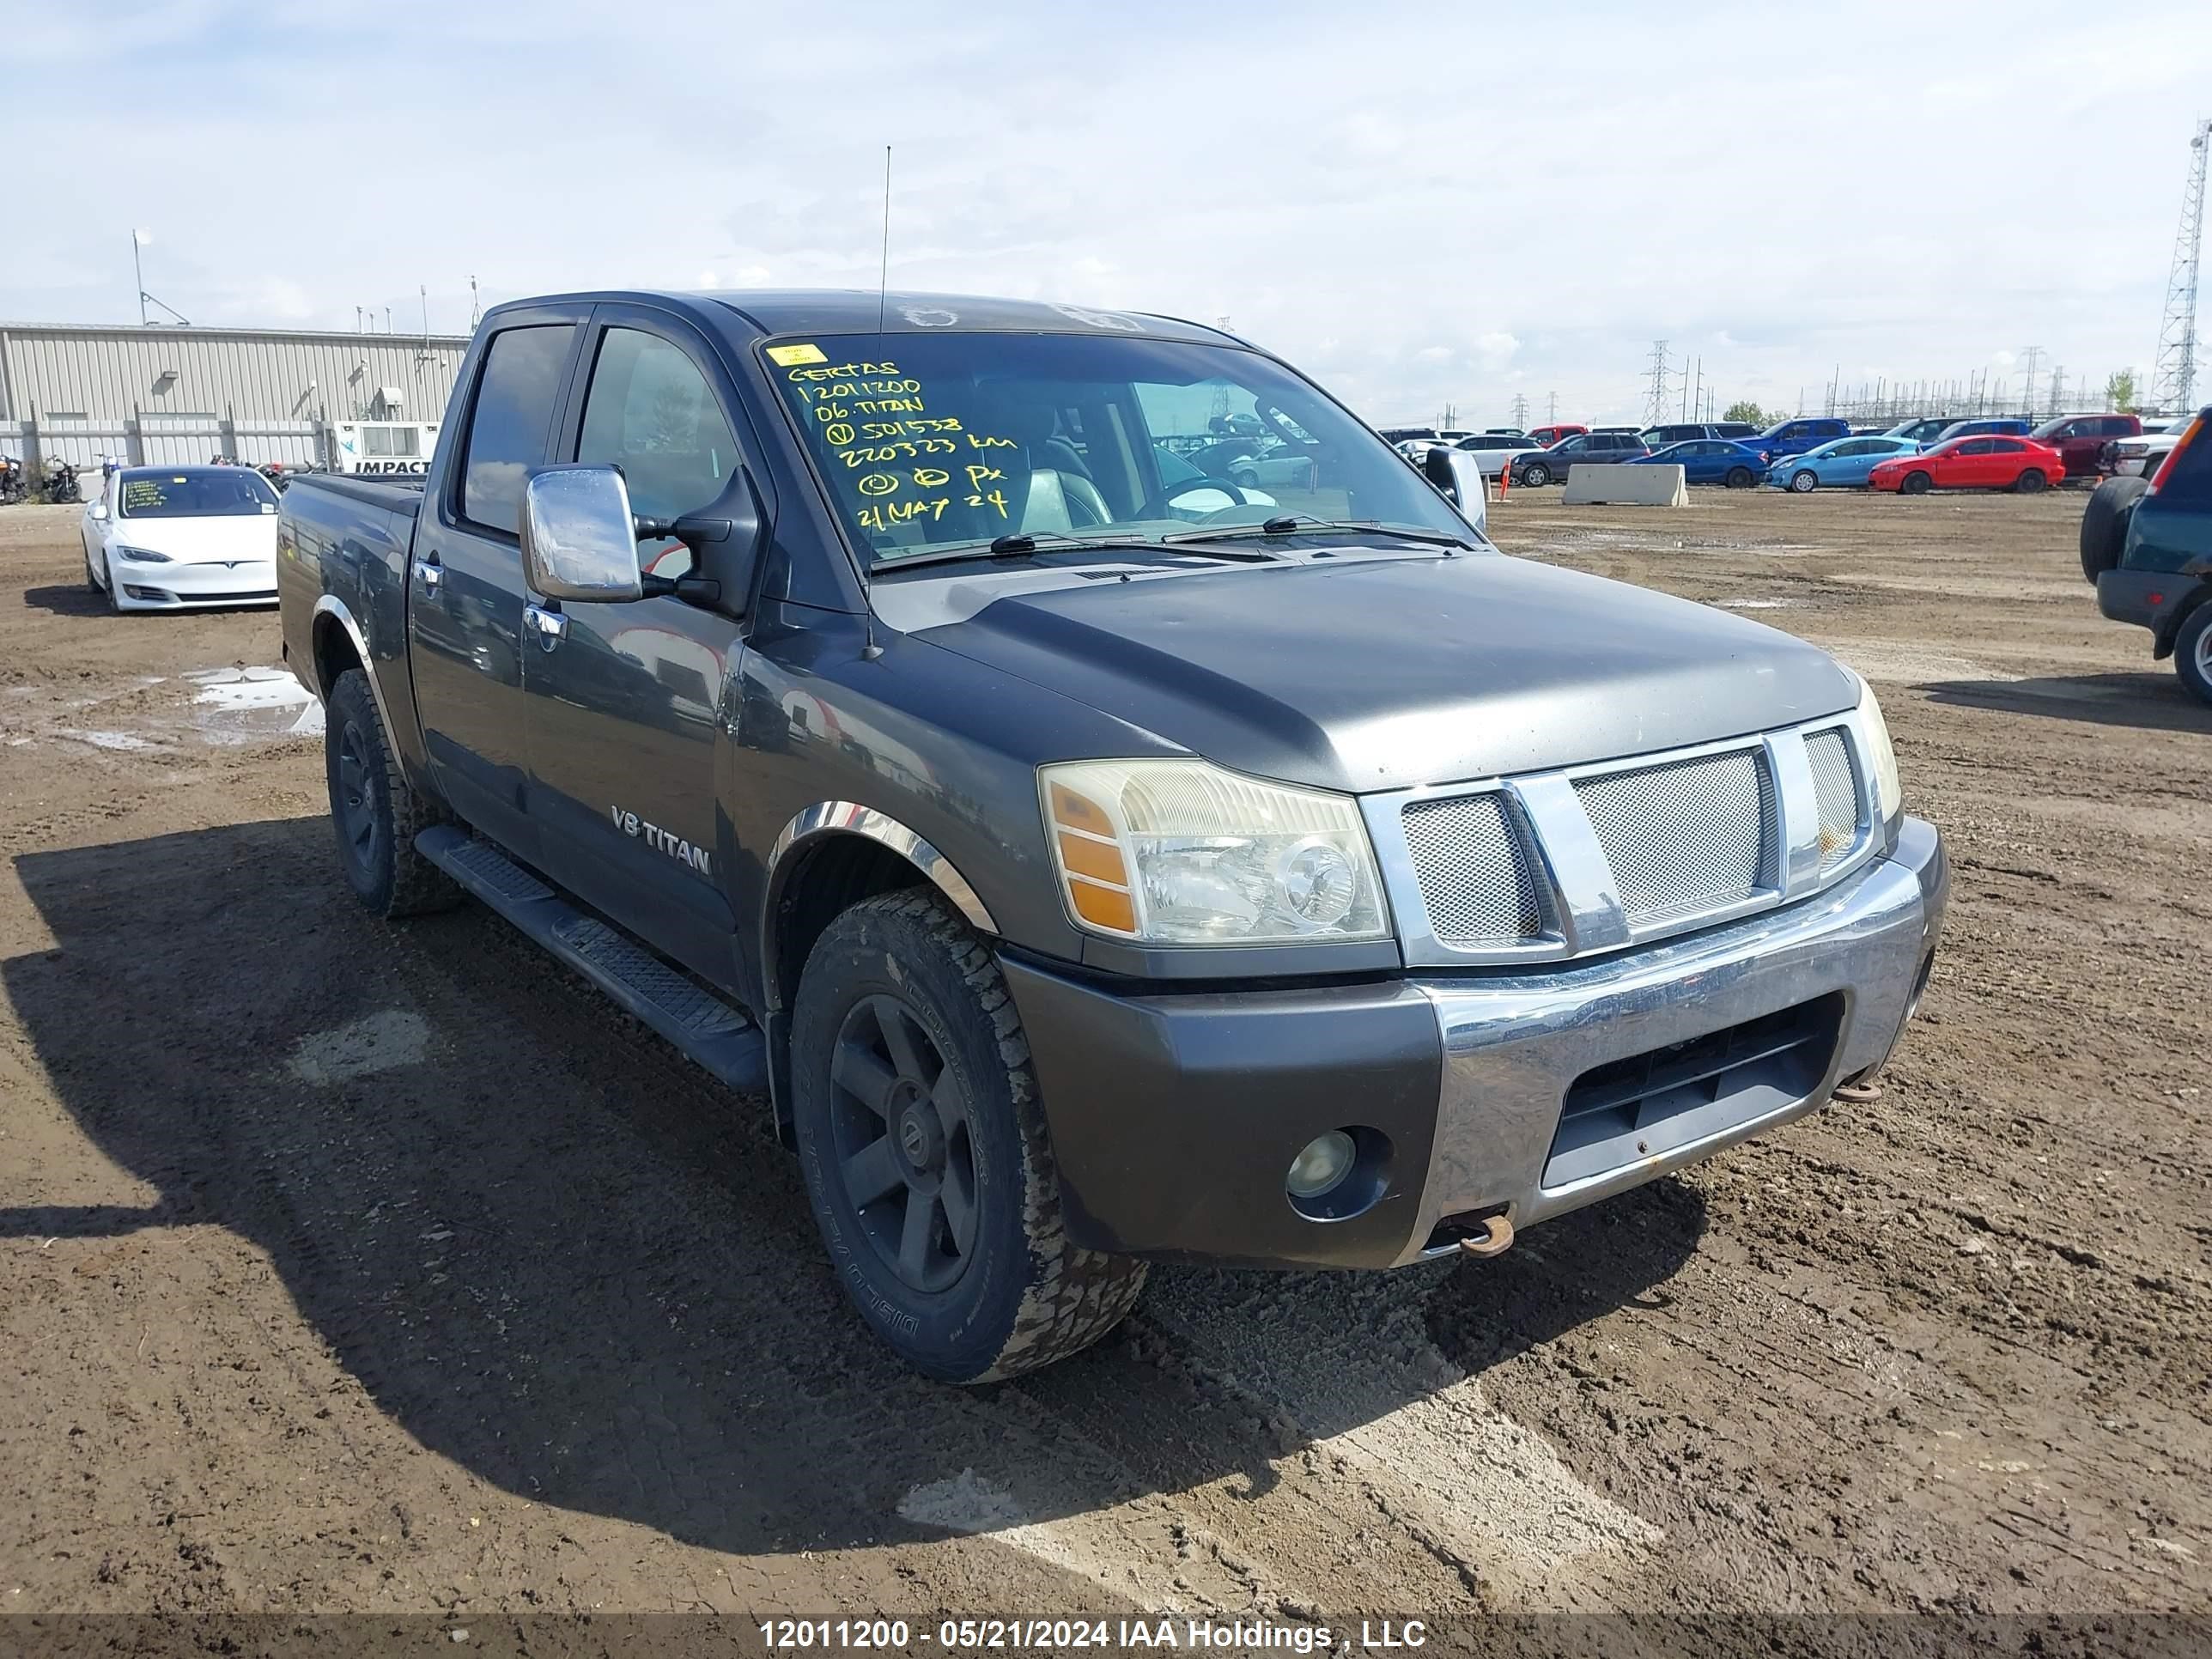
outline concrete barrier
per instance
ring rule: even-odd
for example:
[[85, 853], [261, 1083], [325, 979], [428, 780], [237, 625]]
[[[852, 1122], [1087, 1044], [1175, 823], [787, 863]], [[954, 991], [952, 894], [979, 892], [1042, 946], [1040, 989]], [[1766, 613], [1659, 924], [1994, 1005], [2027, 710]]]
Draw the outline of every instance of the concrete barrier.
[[1680, 465], [1620, 465], [1591, 463], [1571, 465], [1565, 484], [1562, 504], [1603, 504], [1687, 506], [1685, 470]]

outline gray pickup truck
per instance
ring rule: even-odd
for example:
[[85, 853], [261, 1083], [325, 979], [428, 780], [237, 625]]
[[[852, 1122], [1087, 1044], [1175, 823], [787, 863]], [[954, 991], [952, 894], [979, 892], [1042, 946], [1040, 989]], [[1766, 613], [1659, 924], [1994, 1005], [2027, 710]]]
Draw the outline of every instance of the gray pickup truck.
[[1310, 380], [1219, 331], [1149, 315], [939, 295], [599, 293], [506, 305], [484, 318], [419, 485], [307, 476], [283, 497], [277, 556], [286, 658], [326, 702], [328, 789], [343, 872], [372, 911], [395, 917], [474, 895], [735, 1089], [765, 1093], [842, 1279], [865, 1321], [923, 1372], [961, 1382], [1008, 1376], [1080, 1350], [1128, 1311], [1151, 1261], [1372, 1268], [1505, 1249], [1518, 1229], [1639, 1184], [1869, 1084], [1893, 1049], [1928, 979], [1948, 886], [1937, 832], [1904, 813], [1891, 744], [1870, 690], [1820, 650], [1735, 616], [1498, 553], [1483, 534], [1480, 478], [1443, 455], [1426, 479]]

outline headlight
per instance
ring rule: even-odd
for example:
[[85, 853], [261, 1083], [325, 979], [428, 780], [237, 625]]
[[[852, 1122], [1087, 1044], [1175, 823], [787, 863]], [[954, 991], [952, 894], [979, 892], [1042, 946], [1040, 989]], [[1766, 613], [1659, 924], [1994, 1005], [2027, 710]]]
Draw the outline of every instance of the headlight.
[[1066, 902], [1079, 924], [1092, 932], [1154, 945], [1231, 945], [1378, 939], [1388, 935], [1379, 874], [1358, 806], [1350, 797], [1261, 782], [1192, 759], [1056, 763], [1039, 769], [1043, 811]]
[[1901, 783], [1890, 735], [1872, 688], [1861, 678], [1862, 694], [1857, 710], [1859, 725], [1870, 751], [1878, 820], [1886, 824], [1894, 820], [1902, 811]]
[[172, 562], [169, 556], [151, 550], [118, 545], [112, 550], [115, 556], [127, 562], [155, 564]]

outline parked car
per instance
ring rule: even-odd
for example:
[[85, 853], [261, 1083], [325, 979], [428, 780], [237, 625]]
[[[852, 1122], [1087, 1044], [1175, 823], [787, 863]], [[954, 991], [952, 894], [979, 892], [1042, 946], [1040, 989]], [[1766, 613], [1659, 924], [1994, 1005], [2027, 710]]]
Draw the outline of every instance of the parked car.
[[1850, 435], [1849, 422], [1835, 417], [1794, 417], [1776, 422], [1753, 438], [1746, 440], [1747, 445], [1765, 455], [1771, 464], [1826, 442]]
[[1923, 446], [1929, 449], [1936, 443], [1964, 437], [1990, 435], [2027, 436], [2032, 428], [2032, 422], [2026, 419], [2015, 417], [1978, 417], [1956, 421], [1943, 428], [1936, 439]]
[[[1214, 331], [1156, 318], [969, 297], [600, 292], [495, 307], [469, 347], [424, 484], [303, 477], [283, 497], [278, 563], [285, 659], [324, 700], [329, 800], [342, 878], [373, 915], [396, 918], [475, 896], [769, 1115], [859, 1320], [929, 1376], [977, 1383], [1036, 1369], [1096, 1342], [1132, 1308], [1151, 1260], [1362, 1268], [1498, 1253], [1529, 1224], [1644, 1183], [1820, 1106], [1888, 1060], [1929, 978], [1949, 884], [1937, 831], [1904, 813], [1894, 757], [1871, 688], [1816, 646], [1728, 613], [1495, 550], [1480, 532], [1480, 478], [1459, 451], [1432, 453], [1461, 508], [1290, 366]], [[1323, 474], [1314, 495], [1194, 525], [1159, 511], [1148, 417], [1171, 429], [1210, 386], [1306, 434]], [[896, 398], [896, 440], [817, 412]]]
[[1767, 477], [1768, 464], [1758, 452], [1742, 444], [1723, 440], [1701, 438], [1672, 444], [1632, 459], [1631, 464], [1681, 465], [1686, 483], [1723, 484], [1729, 488], [1750, 488]]
[[1760, 429], [1751, 423], [1736, 422], [1666, 423], [1643, 428], [1640, 434], [1655, 451], [1666, 445], [1705, 439], [1719, 439], [1743, 442], [1757, 437]]
[[1433, 427], [1420, 426], [1417, 427], [1396, 427], [1379, 428], [1378, 434], [1393, 445], [1401, 445], [1409, 441], [1418, 440], [1432, 441], [1437, 440], [1438, 434]]
[[2112, 442], [2140, 435], [2142, 422], [2133, 414], [2105, 413], [2057, 416], [2043, 423], [2027, 435], [2059, 451], [2065, 461], [2068, 477], [2098, 477], [2106, 471], [2104, 461], [2106, 447]]
[[1510, 459], [1509, 480], [1510, 487], [1540, 487], [1565, 479], [1570, 467], [1577, 464], [1613, 464], [1627, 462], [1648, 452], [1641, 436], [1632, 432], [1584, 432], [1570, 435], [1544, 449], [1517, 454]]
[[2096, 585], [2100, 611], [2106, 617], [2150, 629], [2155, 660], [2172, 657], [2179, 681], [2195, 699], [2212, 706], [2212, 406], [2188, 422], [2152, 480], [2136, 476], [2115, 477], [2097, 486], [2086, 507], [2080, 533], [2083, 573]]
[[275, 568], [278, 494], [258, 471], [240, 466], [119, 467], [109, 472], [98, 493], [86, 504], [80, 522], [87, 584], [117, 611], [274, 604], [277, 597]]
[[2161, 422], [2154, 426], [2146, 422], [2142, 433], [2136, 437], [2118, 439], [2106, 444], [2101, 464], [2108, 475], [2148, 477], [2154, 475], [2160, 462], [2178, 444], [2188, 422], [2169, 423]]
[[1856, 435], [1830, 441], [1775, 464], [1767, 474], [1768, 483], [1803, 494], [1822, 487], [1865, 487], [1873, 469], [1887, 459], [1918, 453], [1919, 445], [1910, 439], [1884, 435]]
[[1495, 480], [1502, 477], [1508, 464], [1516, 455], [1534, 452], [1542, 447], [1534, 438], [1499, 434], [1483, 434], [1462, 439], [1454, 447], [1460, 451], [1473, 455], [1486, 479]]
[[1317, 487], [1318, 463], [1311, 450], [1284, 437], [1252, 440], [1232, 438], [1206, 447], [1186, 458], [1204, 474], [1247, 489], [1287, 488], [1310, 489]]
[[1547, 447], [1555, 444], [1566, 437], [1587, 433], [1589, 429], [1586, 425], [1570, 422], [1553, 422], [1530, 428], [1526, 434]]
[[1907, 419], [1888, 428], [1881, 435], [1907, 440], [1923, 447], [1938, 441], [1957, 419], [1946, 414]]
[[1979, 436], [1949, 440], [1915, 454], [1896, 456], [1879, 462], [1870, 471], [1868, 482], [1874, 489], [1917, 494], [1933, 489], [1993, 489], [2032, 493], [2059, 482], [2063, 477], [2063, 459], [2056, 449], [2021, 436]]

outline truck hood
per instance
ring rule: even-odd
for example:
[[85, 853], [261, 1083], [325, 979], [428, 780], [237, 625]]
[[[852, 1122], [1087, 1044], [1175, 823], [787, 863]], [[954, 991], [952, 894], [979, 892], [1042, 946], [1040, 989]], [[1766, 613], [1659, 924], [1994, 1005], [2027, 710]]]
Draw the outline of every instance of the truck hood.
[[[1849, 709], [1858, 696], [1855, 678], [1821, 649], [1741, 617], [1628, 585], [1498, 555], [1377, 558], [1351, 557], [1164, 574], [1054, 571], [1067, 580], [1039, 585], [1034, 571], [1000, 597], [971, 580], [944, 622], [909, 629], [918, 638], [1073, 698], [1224, 766], [1255, 775], [1356, 793], [1545, 769], [1717, 740]], [[933, 608], [879, 584], [879, 611], [922, 619]]]

